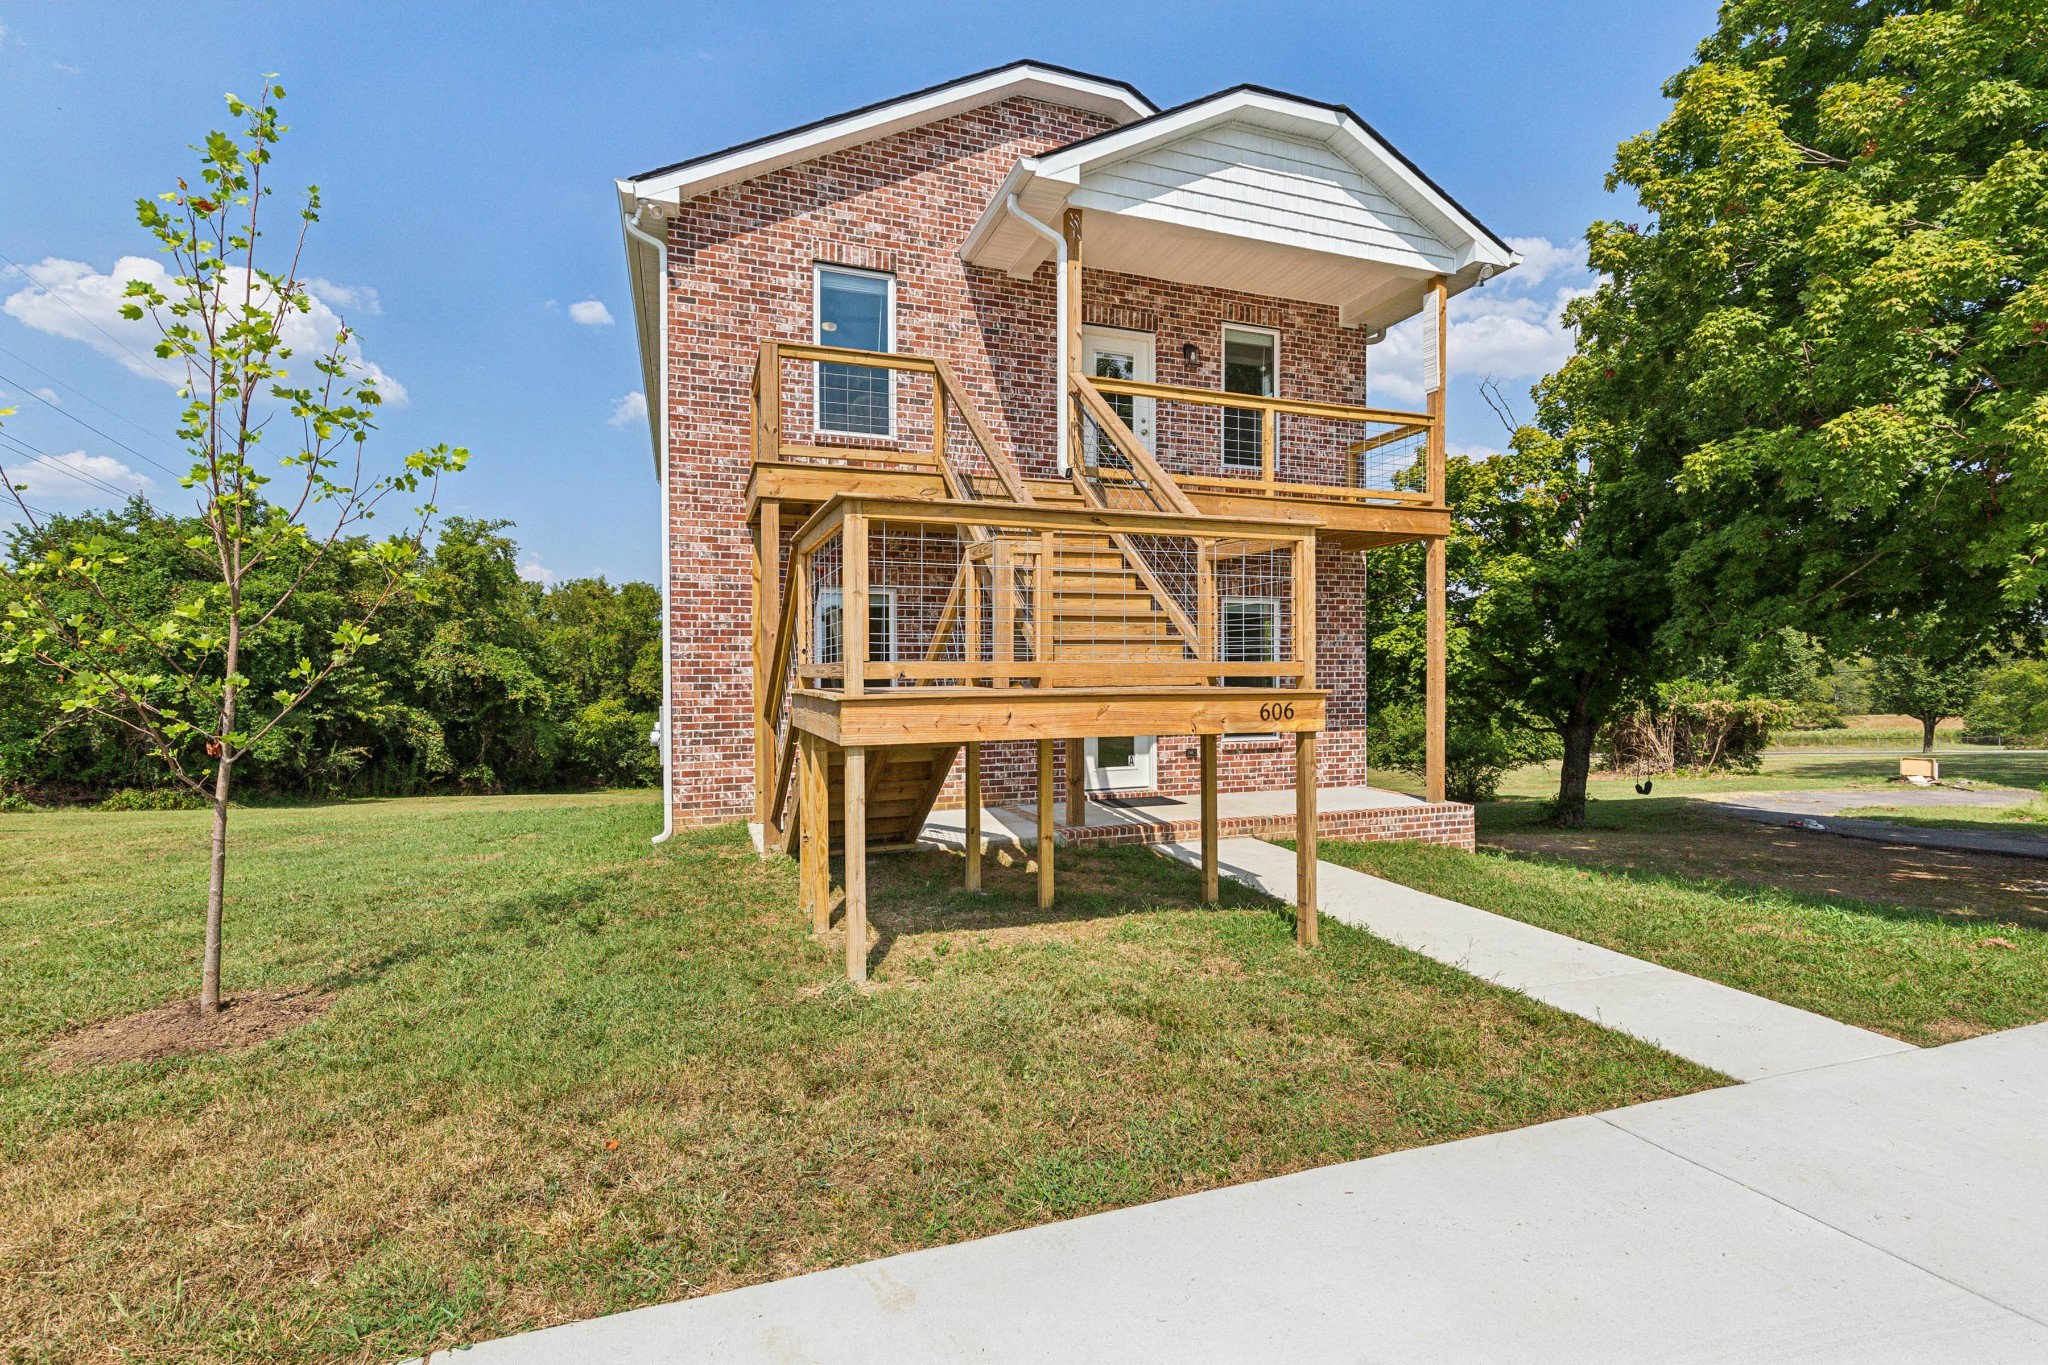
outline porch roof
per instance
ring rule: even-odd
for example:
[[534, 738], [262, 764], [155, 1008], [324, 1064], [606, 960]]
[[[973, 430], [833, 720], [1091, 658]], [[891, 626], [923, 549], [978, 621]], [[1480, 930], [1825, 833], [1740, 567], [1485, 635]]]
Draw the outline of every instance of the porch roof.
[[1522, 258], [1347, 108], [1242, 85], [1018, 163], [989, 200], [961, 249], [963, 261], [1026, 278], [1052, 253], [1049, 242], [1007, 210], [1012, 193], [1026, 213], [1051, 223], [1069, 206], [1087, 211], [1086, 267], [1335, 305], [1345, 326], [1385, 327], [1421, 311], [1430, 278], [1445, 275], [1454, 294], [1519, 263]]

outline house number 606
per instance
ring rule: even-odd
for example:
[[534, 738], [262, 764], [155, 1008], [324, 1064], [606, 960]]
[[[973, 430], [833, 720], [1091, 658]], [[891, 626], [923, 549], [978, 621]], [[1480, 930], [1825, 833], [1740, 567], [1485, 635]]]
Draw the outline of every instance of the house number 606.
[[1269, 703], [1262, 704], [1259, 714], [1260, 721], [1285, 721], [1294, 719], [1295, 713], [1293, 703]]

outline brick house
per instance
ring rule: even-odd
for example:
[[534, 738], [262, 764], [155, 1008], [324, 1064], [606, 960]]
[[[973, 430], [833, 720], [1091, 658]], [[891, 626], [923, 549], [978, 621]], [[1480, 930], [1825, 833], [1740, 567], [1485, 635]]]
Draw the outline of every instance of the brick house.
[[[1126, 83], [1023, 61], [617, 182], [664, 517], [667, 695], [661, 729], [669, 828], [748, 818], [792, 843], [809, 781], [829, 786], [830, 838], [843, 826], [844, 755], [859, 749], [870, 794], [896, 793], [863, 813], [867, 842], [912, 835], [928, 810], [960, 804], [970, 757], [983, 806], [1046, 804], [1050, 790], [1139, 804], [1199, 792], [1206, 751], [1222, 793], [1292, 790], [1300, 761], [1333, 793], [1366, 790], [1364, 578], [1371, 548], [1421, 539], [1431, 550], [1431, 800], [1324, 806], [1324, 829], [1470, 843], [1470, 810], [1442, 802], [1442, 311], [1446, 299], [1520, 259], [1350, 110], [1246, 85], [1160, 112]], [[1389, 412], [1365, 405], [1370, 346], [1396, 321], [1434, 318], [1438, 345], [1427, 412]], [[853, 707], [892, 715], [889, 745], [850, 744]], [[999, 702], [1003, 716], [1066, 716], [1004, 731], [982, 713]], [[816, 773], [799, 753], [801, 733], [820, 741]]]

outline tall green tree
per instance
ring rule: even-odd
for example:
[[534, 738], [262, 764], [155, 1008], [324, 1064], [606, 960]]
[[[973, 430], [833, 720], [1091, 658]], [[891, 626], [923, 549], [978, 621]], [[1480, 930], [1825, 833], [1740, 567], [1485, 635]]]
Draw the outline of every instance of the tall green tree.
[[1548, 697], [1586, 699], [1566, 728], [1560, 812], [1578, 818], [1592, 726], [1632, 680], [1677, 675], [1704, 657], [1736, 658], [1786, 626], [1812, 633], [1838, 654], [1894, 646], [1913, 622], [1939, 618], [1957, 655], [2036, 625], [2048, 557], [2048, 18], [2042, 0], [1728, 0], [1695, 63], [1669, 82], [1670, 117], [1620, 148], [1608, 188], [1633, 192], [1649, 221], [1595, 223], [1586, 240], [1602, 285], [1566, 312], [1578, 335], [1576, 354], [1539, 388], [1538, 430], [1516, 441], [1531, 456], [1549, 439], [1586, 479], [1581, 524], [1556, 544], [1563, 600], [1548, 616], [1529, 610], [1541, 596], [1509, 596], [1499, 656], [1512, 660], [1521, 639], [1544, 639], [1531, 686]]
[[[213, 824], [199, 1003], [204, 1012], [219, 1010], [230, 803], [235, 764], [260, 748], [318, 689], [378, 639], [369, 624], [388, 604], [420, 589], [415, 564], [434, 511], [430, 492], [443, 474], [463, 468], [467, 452], [441, 447], [408, 455], [396, 472], [373, 478], [363, 463], [380, 397], [372, 375], [353, 361], [346, 328], [310, 357], [293, 383], [287, 321], [312, 309], [300, 268], [308, 230], [318, 217], [318, 189], [308, 189], [292, 245], [277, 266], [261, 248], [269, 162], [285, 127], [278, 119], [284, 90], [267, 76], [255, 101], [226, 100], [239, 130], [211, 132], [198, 147], [197, 186], [180, 177], [172, 191], [137, 203], [137, 219], [175, 264], [171, 293], [140, 280], [129, 283], [124, 315], [155, 322], [159, 357], [181, 368], [184, 406], [176, 433], [193, 461], [182, 483], [197, 494], [196, 529], [185, 544], [206, 566], [205, 582], [156, 599], [131, 593], [124, 544], [105, 535], [45, 546], [39, 556], [5, 562], [5, 658], [40, 665], [56, 680], [62, 708], [124, 727], [155, 753], [178, 782], [212, 801]], [[317, 566], [345, 554], [373, 579], [369, 592], [349, 599], [314, 638], [299, 635], [290, 612]], [[393, 495], [429, 490], [407, 530], [372, 542], [351, 534]], [[251, 690], [251, 657], [288, 634], [301, 653], [268, 693]], [[257, 450], [274, 431], [290, 429], [296, 438], [277, 462], [281, 476], [266, 472]], [[34, 529], [37, 519], [10, 482], [20, 513]]]

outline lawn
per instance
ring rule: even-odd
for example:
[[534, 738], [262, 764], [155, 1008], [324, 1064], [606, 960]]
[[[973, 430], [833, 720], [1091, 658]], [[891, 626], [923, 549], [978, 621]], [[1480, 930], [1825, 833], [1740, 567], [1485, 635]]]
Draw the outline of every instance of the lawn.
[[[1931, 808], [1876, 805], [1847, 808], [1839, 813], [1846, 817], [1879, 820], [1930, 827], [1993, 832], [2048, 833], [2048, 790], [2044, 794], [2029, 801], [2004, 806], [1948, 806]], [[2043, 867], [2044, 876], [2048, 876], [2048, 867]]]
[[2048, 864], [1877, 844], [1738, 820], [1693, 801], [1663, 797], [1593, 801], [1585, 829], [1559, 830], [1542, 823], [1540, 803], [1526, 798], [1481, 806], [1478, 856], [1413, 845], [1323, 843], [1326, 859], [1919, 1044], [1930, 1044], [2048, 1019]]
[[0, 1333], [12, 1361], [386, 1361], [427, 1349], [1336, 1161], [1690, 1091], [1720, 1078], [1655, 1050], [1326, 921], [1321, 952], [1299, 953], [1284, 909], [1231, 886], [1221, 910], [1199, 909], [1193, 875], [1141, 849], [1063, 853], [1062, 904], [1040, 916], [1024, 866], [991, 865], [986, 894], [958, 892], [958, 859], [931, 853], [872, 860], [877, 984], [861, 993], [843, 984], [839, 949], [813, 938], [795, 908], [794, 864], [758, 860], [736, 827], [693, 833], [650, 848], [657, 807], [646, 794], [399, 801], [239, 812], [226, 956], [230, 990], [309, 988], [334, 995], [330, 1009], [295, 1031], [240, 1052], [62, 1069], [50, 1063], [53, 1038], [193, 992], [206, 814], [0, 815], [11, 877], [0, 891]]

